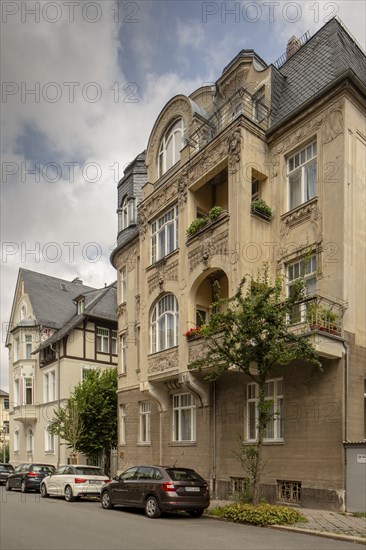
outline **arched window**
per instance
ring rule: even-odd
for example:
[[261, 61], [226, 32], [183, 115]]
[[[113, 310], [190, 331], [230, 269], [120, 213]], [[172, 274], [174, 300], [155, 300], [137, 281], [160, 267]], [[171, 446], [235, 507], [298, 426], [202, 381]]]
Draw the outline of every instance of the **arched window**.
[[125, 197], [122, 202], [121, 206], [118, 210], [118, 231], [121, 231], [127, 228], [130, 224], [136, 223], [135, 206], [135, 198], [133, 197], [129, 198]]
[[153, 353], [176, 346], [178, 343], [178, 304], [176, 298], [173, 294], [167, 294], [158, 300], [153, 309], [151, 319], [151, 352]]
[[168, 129], [161, 140], [158, 157], [158, 177], [160, 177], [175, 164], [178, 162], [180, 156], [180, 152], [182, 148], [182, 141], [184, 129], [183, 124], [183, 120], [180, 118], [173, 123]]

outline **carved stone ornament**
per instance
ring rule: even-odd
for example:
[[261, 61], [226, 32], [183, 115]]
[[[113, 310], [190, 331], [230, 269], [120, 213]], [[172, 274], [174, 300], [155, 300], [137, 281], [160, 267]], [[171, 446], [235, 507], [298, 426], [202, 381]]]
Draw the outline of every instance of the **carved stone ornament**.
[[187, 195], [188, 177], [186, 172], [182, 174], [181, 175], [178, 180], [178, 204], [180, 208], [184, 208], [185, 205], [187, 201]]
[[332, 140], [337, 135], [343, 131], [343, 116], [342, 112], [344, 103], [344, 99], [340, 99], [322, 112], [304, 124], [289, 136], [282, 140], [272, 148], [273, 161], [279, 161], [279, 155], [287, 154], [288, 151], [297, 147], [309, 136], [316, 133], [319, 128], [323, 126], [322, 131], [322, 142], [326, 143]]
[[228, 152], [229, 168], [232, 173], [237, 171], [238, 167], [238, 164], [240, 160], [241, 146], [241, 139], [242, 141], [240, 129], [235, 129], [232, 133], [228, 138]]
[[119, 317], [122, 316], [126, 313], [126, 303], [121, 303], [123, 304], [118, 305], [117, 310], [116, 309], [118, 318]]
[[205, 270], [209, 267], [210, 259], [216, 256], [220, 256], [221, 260], [225, 259], [228, 248], [228, 229], [214, 236], [214, 230], [203, 235], [200, 245], [190, 251], [188, 255], [189, 267], [191, 272], [202, 263]]
[[332, 109], [332, 108], [328, 111], [323, 124], [322, 129], [322, 140], [323, 144], [329, 143], [336, 137], [343, 132], [343, 113], [341, 109], [336, 106]]
[[179, 362], [178, 349], [174, 348], [176, 349], [170, 350], [165, 350], [148, 357], [148, 374], [151, 374], [168, 371], [179, 366]]
[[178, 282], [178, 260], [166, 265], [166, 262], [158, 264], [156, 272], [147, 279], [149, 296], [153, 292], [158, 288], [159, 292], [163, 292], [165, 283], [171, 281]]
[[289, 213], [282, 216], [282, 219], [280, 229], [280, 236], [281, 240], [285, 239], [289, 234], [290, 230], [296, 226], [311, 220], [316, 227], [317, 234], [321, 229], [322, 219], [322, 215], [317, 205], [317, 201], [313, 201], [297, 208]]

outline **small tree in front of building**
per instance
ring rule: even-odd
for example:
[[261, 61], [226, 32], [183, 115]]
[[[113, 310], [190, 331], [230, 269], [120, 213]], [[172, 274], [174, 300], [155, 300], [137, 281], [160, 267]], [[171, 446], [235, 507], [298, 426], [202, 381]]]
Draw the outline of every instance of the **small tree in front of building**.
[[258, 386], [256, 438], [255, 443], [244, 452], [249, 453], [247, 462], [250, 466], [250, 476], [253, 482], [253, 503], [258, 504], [260, 496], [260, 475], [262, 467], [262, 449], [267, 427], [273, 414], [270, 401], [266, 399], [266, 381], [270, 379], [277, 368], [288, 365], [298, 360], [309, 362], [321, 369], [321, 365], [313, 345], [305, 335], [294, 333], [289, 322], [294, 305], [303, 299], [305, 286], [304, 281], [301, 277], [292, 287], [290, 296], [284, 298], [282, 290], [283, 284], [282, 276], [278, 275], [272, 283], [267, 264], [257, 277], [247, 276], [243, 278], [234, 296], [228, 299], [219, 299], [219, 288], [215, 289], [216, 298], [212, 305], [214, 312], [209, 322], [200, 328], [199, 332], [205, 341], [205, 345], [200, 357], [187, 365], [191, 369], [203, 370], [207, 379], [215, 380], [228, 370], [236, 369], [246, 374]]
[[49, 428], [50, 432], [58, 435], [64, 439], [73, 452], [77, 451], [82, 453], [92, 460], [96, 459], [103, 464], [105, 471], [109, 474], [110, 466], [110, 455], [112, 448], [117, 446], [117, 368], [109, 368], [103, 371], [91, 369], [87, 372], [85, 380], [76, 386], [67, 402], [66, 406], [55, 413], [55, 417]]

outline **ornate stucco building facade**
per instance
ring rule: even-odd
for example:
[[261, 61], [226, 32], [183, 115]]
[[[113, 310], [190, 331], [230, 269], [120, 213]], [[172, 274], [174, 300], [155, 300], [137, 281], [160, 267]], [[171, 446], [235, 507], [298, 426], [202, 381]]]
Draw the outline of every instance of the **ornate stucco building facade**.
[[279, 368], [267, 385], [267, 394], [275, 413], [267, 430], [264, 453], [269, 465], [261, 477], [263, 494], [271, 501], [295, 502], [305, 506], [343, 509], [347, 506], [345, 452], [346, 443], [363, 444], [365, 436], [365, 152], [365, 108], [366, 62], [364, 54], [339, 21], [334, 18], [312, 37], [299, 41], [293, 36], [282, 64], [268, 65], [252, 50], [242, 50], [226, 67], [217, 81], [190, 94], [174, 96], [160, 113], [152, 129], [147, 148], [127, 168], [118, 188], [119, 234], [111, 260], [118, 273], [119, 403], [119, 470], [137, 463], [179, 464], [195, 468], [210, 481], [213, 494], [222, 499], [246, 488], [246, 476], [232, 452], [237, 450], [237, 433], [244, 445], [255, 441], [256, 386], [242, 373], [231, 370], [214, 382], [208, 382], [203, 373], [188, 371], [187, 364], [201, 354], [203, 343], [191, 329], [210, 318], [213, 286], [219, 284], [223, 298], [233, 295], [245, 273], [255, 273], [268, 261], [272, 276], [281, 271], [285, 278], [284, 294], [289, 292], [306, 264], [307, 298], [294, 313], [291, 329], [306, 332], [314, 343], [323, 365], [323, 371], [299, 362], [286, 368]]

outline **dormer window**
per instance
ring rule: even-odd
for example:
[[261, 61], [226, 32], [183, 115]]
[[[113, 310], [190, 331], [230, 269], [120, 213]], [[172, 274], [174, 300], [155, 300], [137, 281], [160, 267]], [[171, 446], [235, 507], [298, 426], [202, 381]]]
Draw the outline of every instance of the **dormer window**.
[[173, 123], [168, 129], [161, 140], [158, 156], [158, 177], [160, 177], [179, 161], [180, 156], [180, 152], [182, 148], [182, 141], [184, 129], [183, 124], [183, 120], [180, 118]]
[[82, 298], [78, 300], [77, 305], [77, 314], [80, 314], [84, 312], [85, 304], [85, 300], [86, 299]]

